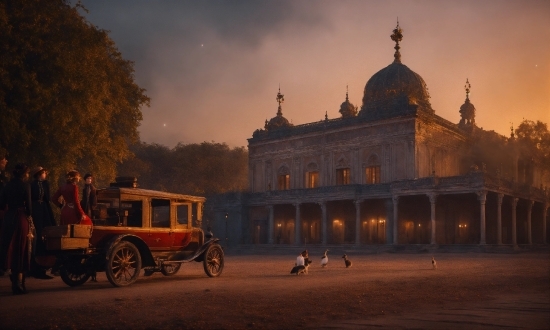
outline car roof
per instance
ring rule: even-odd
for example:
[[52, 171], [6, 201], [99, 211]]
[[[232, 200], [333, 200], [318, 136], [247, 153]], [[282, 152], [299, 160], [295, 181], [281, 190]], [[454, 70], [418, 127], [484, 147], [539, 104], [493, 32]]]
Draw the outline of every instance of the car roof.
[[137, 188], [115, 187], [109, 187], [105, 188], [98, 189], [98, 191], [120, 191], [121, 194], [141, 196], [145, 196], [149, 197], [158, 198], [175, 199], [188, 201], [193, 202], [200, 202], [204, 203], [206, 201], [206, 197], [187, 195], [167, 192]]

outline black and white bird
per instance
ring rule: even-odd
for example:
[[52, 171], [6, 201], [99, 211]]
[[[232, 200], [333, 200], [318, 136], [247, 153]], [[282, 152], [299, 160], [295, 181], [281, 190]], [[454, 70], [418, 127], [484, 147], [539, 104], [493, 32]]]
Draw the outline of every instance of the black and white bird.
[[434, 258], [433, 256], [432, 258], [432, 265], [433, 269], [437, 269], [437, 263], [435, 259]]
[[306, 274], [308, 273], [308, 269], [309, 265], [313, 262], [308, 258], [304, 258], [304, 264], [302, 265], [297, 265], [293, 267], [290, 273], [290, 274], [294, 274], [298, 275], [302, 274]]
[[344, 258], [346, 268], [348, 268], [352, 266], [352, 263], [348, 258], [346, 254], [345, 254], [341, 257]]
[[321, 262], [321, 267], [326, 267], [328, 263], [328, 259], [327, 252], [330, 250], [326, 249], [323, 256], [322, 255]]

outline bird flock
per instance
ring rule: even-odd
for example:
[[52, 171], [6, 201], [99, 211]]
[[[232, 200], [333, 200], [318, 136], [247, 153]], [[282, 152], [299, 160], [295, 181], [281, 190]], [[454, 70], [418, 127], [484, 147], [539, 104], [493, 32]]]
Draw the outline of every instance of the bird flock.
[[[308, 269], [312, 261], [309, 257], [308, 251], [304, 250], [297, 256], [295, 264], [290, 273], [298, 275], [303, 274], [308, 274]], [[328, 263], [328, 254], [329, 250], [327, 248], [322, 255], [320, 264], [322, 268], [327, 267]], [[345, 253], [342, 257], [344, 260], [344, 264], [346, 268], [350, 268], [352, 265], [351, 261]], [[437, 263], [433, 255], [431, 261], [432, 265], [432, 269], [435, 270], [437, 269]]]

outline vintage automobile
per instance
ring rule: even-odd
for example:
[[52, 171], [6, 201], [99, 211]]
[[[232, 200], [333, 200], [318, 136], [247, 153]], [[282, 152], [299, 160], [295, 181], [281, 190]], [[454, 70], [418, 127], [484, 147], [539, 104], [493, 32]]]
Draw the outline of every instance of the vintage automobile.
[[77, 286], [85, 283], [94, 272], [105, 271], [110, 284], [118, 287], [130, 285], [135, 282], [143, 269], [146, 277], [158, 271], [167, 276], [175, 275], [183, 263], [194, 261], [203, 263], [205, 273], [212, 278], [221, 275], [224, 265], [224, 251], [210, 231], [205, 234], [201, 228], [202, 208], [206, 198], [137, 188], [135, 181], [127, 178], [117, 178], [117, 182], [108, 187], [97, 191], [98, 204], [93, 217], [93, 226], [75, 225], [48, 227], [44, 229], [42, 237], [50, 254], [56, 257], [55, 267], [59, 268], [61, 278], [68, 286]]

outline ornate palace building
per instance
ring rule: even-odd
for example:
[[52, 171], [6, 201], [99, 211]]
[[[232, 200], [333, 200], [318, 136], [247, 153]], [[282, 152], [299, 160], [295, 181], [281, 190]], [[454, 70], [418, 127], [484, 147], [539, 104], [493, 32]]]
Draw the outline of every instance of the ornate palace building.
[[[265, 122], [264, 129], [256, 130], [249, 140], [249, 192], [213, 197], [207, 204], [205, 213], [218, 237], [226, 236], [227, 245], [246, 244], [337, 244], [365, 245], [377, 244], [545, 244], [547, 240], [547, 218], [550, 198], [547, 190], [543, 188], [543, 169], [527, 155], [518, 152], [513, 134], [508, 138], [476, 126], [475, 117], [476, 109], [469, 99], [470, 83], [466, 81], [466, 100], [459, 108], [461, 119], [459, 123], [453, 123], [437, 115], [431, 106], [429, 93], [423, 78], [402, 63], [399, 44], [403, 36], [398, 24], [390, 38], [396, 43], [393, 63], [374, 74], [366, 84], [360, 110], [350, 102], [347, 95], [340, 107], [341, 118], [323, 120], [302, 125], [292, 125], [283, 115], [282, 105], [285, 97], [279, 91], [277, 95], [278, 109], [275, 117]], [[492, 150], [501, 150], [506, 157], [496, 161], [483, 151], [484, 146]]]

